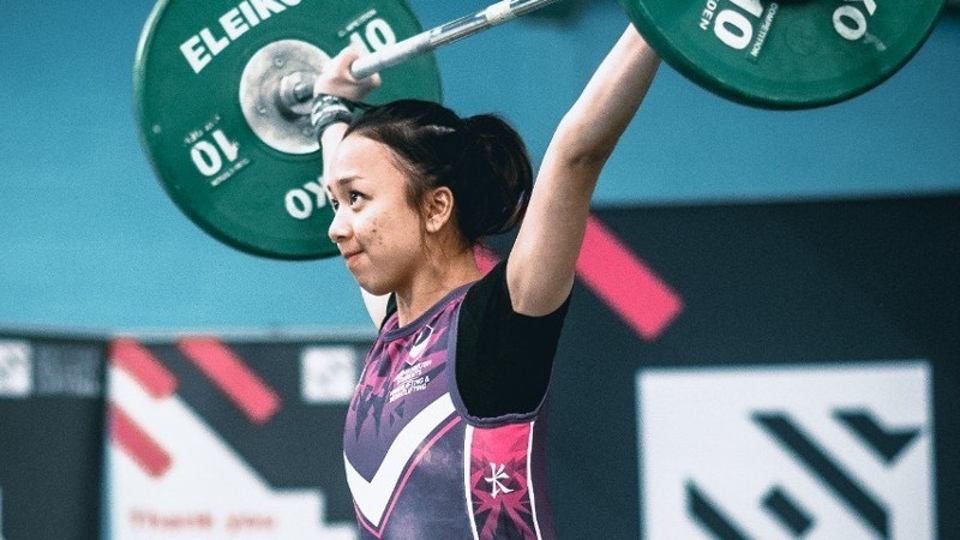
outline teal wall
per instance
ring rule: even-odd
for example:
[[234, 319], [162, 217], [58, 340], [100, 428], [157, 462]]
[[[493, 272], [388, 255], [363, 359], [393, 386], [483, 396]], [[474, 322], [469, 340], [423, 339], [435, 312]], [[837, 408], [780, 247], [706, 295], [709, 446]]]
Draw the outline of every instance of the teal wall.
[[[132, 110], [131, 71], [139, 32], [153, 3], [142, 1], [92, 3], [66, 0], [58, 2], [5, 2], [0, 24], [0, 153], [3, 165], [0, 187], [0, 326], [111, 329], [353, 327], [369, 325], [356, 289], [339, 260], [292, 263], [260, 259], [234, 251], [205, 235], [178, 212], [157, 183], [138, 142]], [[729, 103], [685, 81], [669, 68], [663, 69], [642, 110], [605, 171], [595, 200], [601, 204], [661, 204], [960, 192], [960, 168], [955, 157], [960, 146], [960, 72], [955, 56], [960, 47], [960, 15], [947, 15], [914, 61], [880, 88], [844, 104], [812, 111], [773, 114]], [[555, 125], [627, 22], [614, 0], [577, 3], [574, 18], [521, 20], [438, 52], [447, 104], [463, 113], [498, 111], [516, 124], [539, 161]], [[483, 6], [484, 2], [410, 1], [425, 27], [437, 24]]]

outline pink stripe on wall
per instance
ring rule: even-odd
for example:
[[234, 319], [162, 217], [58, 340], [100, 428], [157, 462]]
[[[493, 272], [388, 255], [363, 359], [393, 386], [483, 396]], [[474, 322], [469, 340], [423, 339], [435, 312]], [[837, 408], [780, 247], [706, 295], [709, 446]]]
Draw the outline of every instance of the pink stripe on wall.
[[178, 383], [174, 375], [167, 370], [160, 361], [156, 359], [148, 349], [134, 339], [118, 339], [111, 342], [109, 346], [109, 357], [113, 363], [125, 371], [139, 383], [149, 395], [156, 399], [160, 399], [170, 396], [176, 391]]
[[592, 215], [588, 220], [584, 242], [576, 266], [579, 277], [585, 284], [645, 340], [651, 341], [657, 339], [683, 309], [682, 299], [602, 223]]
[[179, 341], [178, 346], [182, 353], [190, 360], [222, 390], [234, 404], [238, 406], [251, 422], [263, 424], [269, 421], [280, 409], [280, 400], [277, 394], [225, 345], [217, 340], [210, 338], [187, 338]]
[[110, 437], [112, 441], [123, 449], [150, 476], [156, 478], [162, 477], [170, 468], [172, 460], [168, 453], [162, 448], [117, 405], [112, 403], [109, 406]]

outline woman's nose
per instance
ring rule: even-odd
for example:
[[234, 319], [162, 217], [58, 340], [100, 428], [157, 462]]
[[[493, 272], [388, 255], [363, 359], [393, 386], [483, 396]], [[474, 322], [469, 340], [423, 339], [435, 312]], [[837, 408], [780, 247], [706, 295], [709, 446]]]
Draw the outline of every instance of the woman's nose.
[[328, 229], [328, 236], [332, 242], [339, 243], [349, 237], [350, 230], [348, 220], [346, 216], [347, 212], [343, 212], [338, 209], [334, 211], [334, 216]]

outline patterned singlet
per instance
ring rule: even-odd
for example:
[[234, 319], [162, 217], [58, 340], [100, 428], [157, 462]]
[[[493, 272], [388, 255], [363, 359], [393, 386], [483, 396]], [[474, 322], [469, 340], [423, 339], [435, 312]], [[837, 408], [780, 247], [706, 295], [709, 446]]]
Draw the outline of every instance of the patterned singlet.
[[[528, 414], [507, 414], [492, 418], [474, 418], [467, 413], [457, 382], [457, 336], [469, 285], [453, 291], [415, 321], [399, 329], [396, 312], [389, 316], [366, 360], [366, 365], [348, 411], [344, 440], [346, 474], [353, 497], [362, 539], [551, 539], [555, 537], [547, 499], [544, 443], [546, 426], [539, 405]], [[460, 339], [460, 349], [471, 346]]]

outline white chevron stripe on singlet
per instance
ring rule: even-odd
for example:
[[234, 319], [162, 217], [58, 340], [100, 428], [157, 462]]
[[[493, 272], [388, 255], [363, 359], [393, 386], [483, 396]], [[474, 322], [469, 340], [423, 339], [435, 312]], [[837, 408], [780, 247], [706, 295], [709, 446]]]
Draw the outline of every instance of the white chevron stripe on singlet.
[[478, 530], [476, 524], [476, 517], [474, 512], [473, 503], [471, 480], [472, 444], [473, 434], [474, 430], [473, 426], [467, 425], [465, 429], [463, 460], [464, 468], [464, 480], [465, 496], [467, 511], [467, 516], [471, 529], [473, 540], [479, 540]]
[[542, 540], [536, 505], [532, 471], [534, 430], [536, 422], [534, 420], [530, 425], [527, 454], [527, 472], [528, 490], [530, 501], [533, 521], [536, 534], [538, 540]]
[[394, 440], [372, 479], [368, 481], [354, 468], [344, 453], [344, 458], [348, 483], [355, 502], [363, 516], [377, 527], [379, 527], [390, 500], [406, 467], [420, 446], [437, 427], [454, 412], [455, 408], [449, 393], [446, 393], [426, 407], [403, 428]]

